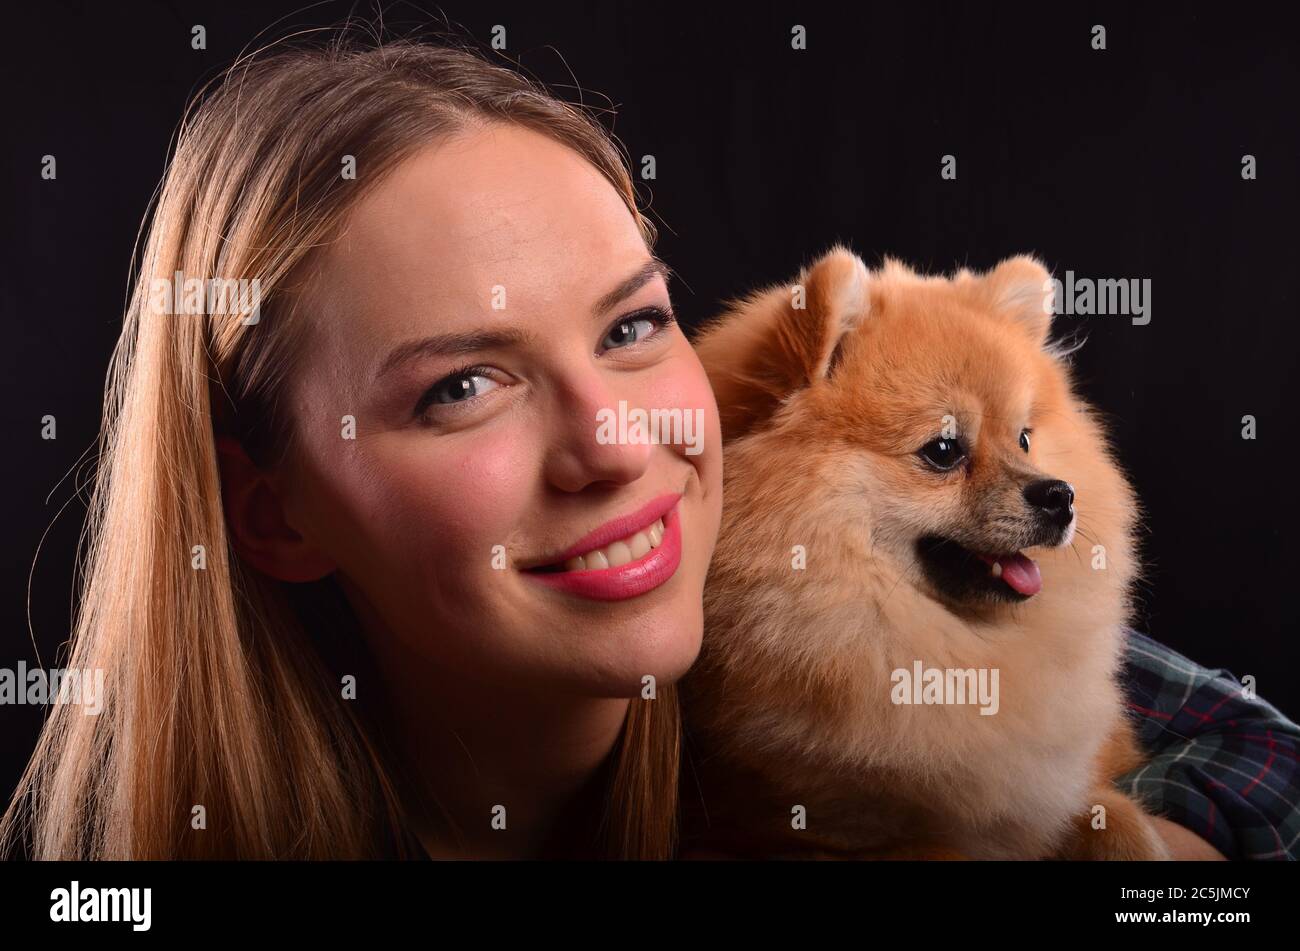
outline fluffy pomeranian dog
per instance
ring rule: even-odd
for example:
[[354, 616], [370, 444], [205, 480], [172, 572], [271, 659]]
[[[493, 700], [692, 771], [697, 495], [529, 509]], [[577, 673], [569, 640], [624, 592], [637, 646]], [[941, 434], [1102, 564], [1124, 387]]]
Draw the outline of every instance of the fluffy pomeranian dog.
[[706, 587], [704, 652], [681, 686], [701, 808], [688, 810], [687, 843], [728, 855], [778, 857], [1151, 859], [1168, 855], [1146, 812], [1111, 782], [1142, 762], [1116, 679], [1135, 568], [1135, 496], [1113, 460], [1100, 423], [1073, 391], [1064, 351], [1051, 345], [1051, 275], [1033, 257], [1012, 257], [987, 273], [923, 278], [892, 259], [876, 272], [838, 244], [789, 284], [768, 287], [732, 303], [695, 341], [719, 403], [725, 443], [725, 500], [722, 527]]

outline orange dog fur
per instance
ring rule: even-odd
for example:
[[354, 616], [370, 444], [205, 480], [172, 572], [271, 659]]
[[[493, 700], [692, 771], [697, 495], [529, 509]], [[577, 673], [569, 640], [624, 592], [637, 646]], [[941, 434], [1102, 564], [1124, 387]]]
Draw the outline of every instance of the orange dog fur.
[[[838, 244], [789, 285], [770, 286], [731, 303], [695, 340], [719, 403], [725, 443], [725, 500], [722, 527], [706, 587], [705, 649], [683, 684], [685, 719], [701, 803], [687, 807], [687, 845], [703, 852], [770, 857], [1147, 859], [1168, 856], [1145, 812], [1110, 782], [1141, 761], [1115, 677], [1137, 564], [1134, 538], [1137, 504], [1093, 412], [1074, 394], [1065, 355], [1049, 343], [1048, 271], [1032, 257], [1011, 258], [987, 273], [924, 278], [890, 259], [875, 272]], [[1025, 598], [959, 545], [932, 541], [951, 538], [1010, 564], [1044, 516], [1026, 511], [1026, 485], [1061, 479], [1074, 488], [1074, 521], [1055, 546], [1026, 546], [1041, 575], [1041, 589]], [[891, 700], [891, 676], [917, 662], [936, 669], [997, 669], [999, 700], [995, 715], [982, 715], [974, 704], [899, 704]], [[917, 454], [951, 427], [969, 459], [943, 473]], [[959, 578], [932, 575], [921, 557], [946, 551]]]

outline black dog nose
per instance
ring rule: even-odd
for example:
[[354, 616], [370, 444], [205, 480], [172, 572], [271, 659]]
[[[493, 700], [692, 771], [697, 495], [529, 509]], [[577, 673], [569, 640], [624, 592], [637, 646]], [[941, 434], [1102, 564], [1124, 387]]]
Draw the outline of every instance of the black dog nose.
[[1049, 520], [1064, 528], [1068, 526], [1073, 517], [1074, 490], [1070, 484], [1061, 480], [1042, 480], [1030, 484], [1024, 488], [1024, 496], [1027, 502]]

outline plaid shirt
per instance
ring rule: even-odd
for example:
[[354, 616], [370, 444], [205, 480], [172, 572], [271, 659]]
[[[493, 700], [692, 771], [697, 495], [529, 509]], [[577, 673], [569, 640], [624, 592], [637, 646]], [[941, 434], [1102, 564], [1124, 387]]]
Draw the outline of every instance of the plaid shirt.
[[1116, 782], [1120, 789], [1145, 801], [1150, 809], [1198, 834], [1230, 859], [1263, 860], [1295, 860], [1300, 854], [1300, 727], [1263, 699], [1243, 697], [1244, 687], [1228, 670], [1205, 668], [1143, 635], [1130, 630], [1121, 678], [1142, 744], [1152, 759]]

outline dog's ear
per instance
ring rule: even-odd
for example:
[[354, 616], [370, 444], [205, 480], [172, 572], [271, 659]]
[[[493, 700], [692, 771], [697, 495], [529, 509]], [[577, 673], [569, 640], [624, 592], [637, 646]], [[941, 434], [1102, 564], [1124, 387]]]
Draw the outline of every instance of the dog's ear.
[[694, 344], [709, 377], [719, 406], [724, 442], [742, 435], [771, 416], [788, 395], [832, 373], [844, 333], [859, 323], [869, 308], [869, 272], [860, 257], [838, 244], [800, 274], [792, 284], [769, 286], [729, 305], [725, 312], [702, 329]]
[[1053, 313], [1054, 286], [1049, 270], [1037, 259], [1029, 255], [1021, 255], [1004, 260], [982, 278], [988, 302], [992, 309], [1019, 324], [1039, 346], [1044, 345], [1050, 332]]

